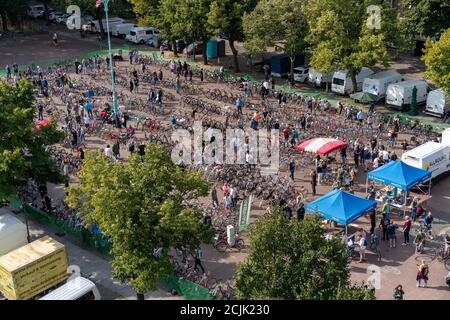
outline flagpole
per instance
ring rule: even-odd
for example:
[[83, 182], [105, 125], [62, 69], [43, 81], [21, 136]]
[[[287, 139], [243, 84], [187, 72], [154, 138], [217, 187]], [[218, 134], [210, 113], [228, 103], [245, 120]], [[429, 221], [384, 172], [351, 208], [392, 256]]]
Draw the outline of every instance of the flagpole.
[[110, 65], [111, 75], [112, 90], [113, 96], [112, 98], [113, 102], [113, 108], [115, 116], [115, 121], [117, 127], [119, 123], [119, 113], [117, 100], [115, 84], [115, 80], [112, 57], [112, 53], [110, 36], [109, 23], [109, 14], [108, 16], [109, 8], [109, 1], [111, 0], [101, 0], [104, 6], [104, 9], [106, 17], [107, 38], [108, 40], [109, 61]]

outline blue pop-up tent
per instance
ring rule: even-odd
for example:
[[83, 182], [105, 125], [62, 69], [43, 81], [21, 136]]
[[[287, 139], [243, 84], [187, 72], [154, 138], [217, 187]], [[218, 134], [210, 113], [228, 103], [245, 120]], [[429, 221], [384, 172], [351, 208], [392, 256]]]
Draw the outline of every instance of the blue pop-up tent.
[[306, 205], [305, 210], [312, 213], [318, 213], [325, 218], [336, 222], [346, 226], [372, 210], [375, 209], [377, 205], [375, 201], [363, 198], [359, 196], [340, 190], [335, 190]]
[[432, 173], [428, 171], [418, 168], [409, 165], [399, 160], [395, 161], [392, 161], [384, 165], [379, 168], [368, 173], [367, 180], [372, 180], [407, 191], [412, 187], [427, 180], [431, 178]]

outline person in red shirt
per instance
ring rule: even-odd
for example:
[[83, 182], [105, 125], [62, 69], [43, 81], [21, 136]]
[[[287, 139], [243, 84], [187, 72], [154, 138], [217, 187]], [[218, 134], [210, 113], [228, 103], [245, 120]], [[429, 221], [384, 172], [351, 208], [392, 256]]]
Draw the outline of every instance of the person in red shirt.
[[409, 235], [412, 224], [412, 221], [409, 216], [406, 216], [405, 218], [405, 222], [403, 227], [404, 239], [404, 243], [401, 245], [408, 245], [409, 243]]
[[284, 142], [286, 148], [288, 146], [289, 136], [289, 131], [286, 127], [282, 132], [284, 137]]

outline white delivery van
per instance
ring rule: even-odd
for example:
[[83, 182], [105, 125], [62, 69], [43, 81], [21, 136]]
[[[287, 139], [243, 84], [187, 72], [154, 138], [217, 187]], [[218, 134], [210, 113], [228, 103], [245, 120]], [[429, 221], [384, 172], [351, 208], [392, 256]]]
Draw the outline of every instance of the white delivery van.
[[114, 25], [111, 29], [111, 34], [120, 38], [124, 38], [127, 36], [126, 35], [130, 34], [131, 29], [138, 27], [136, 24], [132, 23], [123, 23], [125, 24], [120, 24]]
[[436, 116], [441, 117], [447, 114], [450, 110], [450, 94], [446, 93], [442, 89], [438, 89], [429, 92], [427, 97], [425, 113]]
[[394, 108], [402, 110], [406, 110], [406, 107], [411, 105], [412, 99], [412, 92], [414, 87], [416, 87], [417, 91], [416, 101], [417, 105], [426, 103], [427, 96], [429, 89], [428, 85], [425, 81], [421, 80], [408, 80], [393, 84], [389, 85], [387, 89], [386, 96], [386, 103]]
[[328, 73], [321, 73], [312, 68], [309, 68], [308, 77], [308, 82], [313, 85], [317, 87], [325, 87], [327, 82], [329, 84], [332, 80], [334, 72]]
[[356, 76], [357, 88], [354, 90], [352, 80], [348, 71], [346, 70], [342, 70], [338, 71], [333, 74], [332, 83], [332, 88], [331, 86], [332, 91], [338, 94], [345, 95], [361, 90], [363, 82], [363, 80], [374, 73], [370, 68], [363, 67], [359, 73]]
[[38, 4], [36, 5], [30, 5], [28, 8], [27, 12], [28, 16], [35, 18], [41, 17], [45, 16], [44, 15], [45, 8], [43, 4]]
[[158, 30], [152, 27], [137, 27], [131, 29], [129, 34], [126, 37], [127, 40], [133, 43], [140, 44], [148, 43], [152, 41], [155, 47], [159, 44], [158, 43], [160, 34]]
[[404, 80], [400, 74], [394, 71], [383, 71], [374, 74], [364, 79], [363, 82], [362, 91], [373, 94], [377, 96], [379, 101], [386, 97], [386, 93], [387, 87], [391, 84], [397, 83]]
[[0, 256], [4, 255], [27, 244], [27, 232], [26, 225], [17, 218], [10, 214], [6, 213], [4, 214], [0, 214]]
[[305, 83], [308, 79], [309, 69], [305, 67], [297, 67], [293, 69], [293, 73], [294, 81], [297, 82]]
[[432, 178], [435, 178], [443, 173], [447, 173], [450, 169], [450, 146], [435, 142], [430, 141], [406, 152], [402, 156], [402, 160], [407, 164], [419, 168], [432, 172]]
[[442, 144], [450, 147], [450, 128], [446, 128], [443, 132], [442, 134], [441, 143]]
[[70, 278], [66, 283], [52, 291], [46, 295], [40, 298], [39, 300], [102, 300], [98, 289], [95, 284], [91, 281], [83, 277], [79, 276], [74, 278]]

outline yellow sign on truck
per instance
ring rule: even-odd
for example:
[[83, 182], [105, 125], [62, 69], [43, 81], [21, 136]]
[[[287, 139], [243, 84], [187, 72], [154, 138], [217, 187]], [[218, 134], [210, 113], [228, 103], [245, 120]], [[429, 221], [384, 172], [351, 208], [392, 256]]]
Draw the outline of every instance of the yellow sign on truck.
[[24, 246], [12, 251], [7, 254], [0, 257], [0, 291], [8, 300], [27, 300], [52, 287], [65, 280], [69, 275], [67, 271], [68, 267], [68, 256], [64, 245], [47, 236], [45, 236]]

